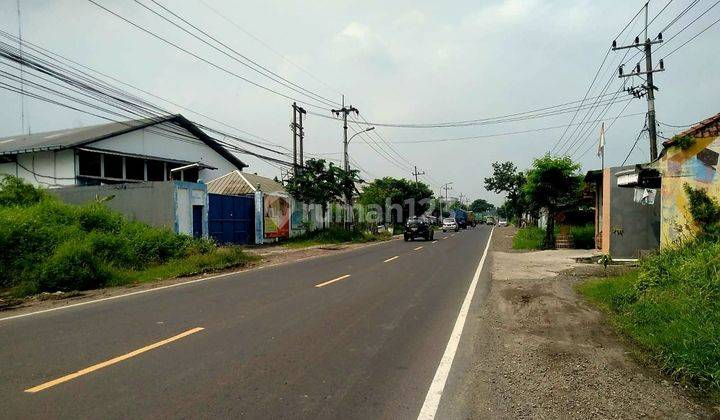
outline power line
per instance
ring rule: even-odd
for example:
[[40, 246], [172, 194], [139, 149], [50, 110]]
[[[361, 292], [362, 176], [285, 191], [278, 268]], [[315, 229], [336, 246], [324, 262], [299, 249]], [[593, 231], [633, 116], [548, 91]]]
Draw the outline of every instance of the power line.
[[111, 10], [99, 4], [94, 0], [86, 0], [100, 8], [151, 36], [189, 55], [227, 74], [237, 78], [268, 92], [282, 97], [286, 99], [298, 102], [317, 109], [330, 110], [323, 105], [319, 105], [287, 95], [278, 91], [248, 79], [222, 66], [200, 56], [183, 47], [164, 38]]
[[338, 94], [343, 95], [338, 89], [318, 78], [304, 68], [288, 58], [283, 54], [274, 49], [273, 47], [258, 37], [251, 33], [234, 21], [227, 17], [227, 16], [211, 6], [203, 0], [197, 0], [219, 17], [262, 45], [274, 54], [281, 58], [283, 60], [304, 73], [316, 81]]
[[257, 68], [255, 68], [231, 55], [214, 45], [201, 38], [159, 13], [138, 0], [133, 0], [138, 4], [147, 10], [209, 46], [214, 49], [236, 61], [242, 65], [298, 93], [331, 106], [338, 103], [306, 89], [283, 77], [239, 52], [189, 21], [155, 0], [150, 1], [176, 18], [243, 59], [249, 62]]
[[[364, 121], [357, 121], [358, 124], [368, 126], [399, 128], [425, 129], [440, 128], [451, 128], [471, 126], [490, 125], [529, 120], [533, 119], [549, 117], [571, 113], [575, 111], [578, 107], [569, 107], [551, 110], [567, 104], [562, 104], [536, 110], [500, 116], [454, 123], [432, 124], [417, 124], [397, 123], [379, 122], [363, 120]], [[342, 119], [315, 112], [310, 111], [307, 113], [323, 118], [338, 121], [342, 121]], [[592, 108], [594, 106], [586, 105], [582, 105], [581, 110]], [[600, 95], [603, 97], [614, 95], [615, 92]], [[604, 104], [609, 100], [602, 100], [601, 103]], [[582, 101], [574, 101], [573, 103], [578, 103]]]
[[[461, 137], [413, 140], [389, 140], [390, 143], [395, 144], [412, 144], [431, 143], [454, 142], [487, 138], [491, 138], [509, 136], [555, 130], [565, 128], [566, 124], [559, 125], [525, 130], [487, 134]], [[623, 118], [646, 114], [644, 112], [641, 112], [619, 117]], [[592, 122], [612, 121], [615, 118], [605, 118], [603, 119], [596, 120]], [[629, 102], [633, 99], [629, 99], [624, 102]], [[580, 125], [580, 123], [574, 123], [574, 125]]]
[[[40, 54], [45, 57], [55, 60], [60, 59], [72, 65], [64, 64], [74, 71], [89, 76], [89, 74], [81, 71], [77, 67], [87, 70], [120, 84], [157, 99], [186, 111], [202, 117], [208, 120], [239, 132], [256, 138], [258, 142], [275, 147], [285, 148], [283, 145], [275, 143], [267, 139], [214, 118], [206, 114], [179, 104], [175, 102], [123, 81], [112, 76], [89, 67], [56, 53], [32, 43], [26, 40], [22, 40], [22, 45]], [[14, 36], [0, 29], [0, 35], [11, 40], [17, 40]]]

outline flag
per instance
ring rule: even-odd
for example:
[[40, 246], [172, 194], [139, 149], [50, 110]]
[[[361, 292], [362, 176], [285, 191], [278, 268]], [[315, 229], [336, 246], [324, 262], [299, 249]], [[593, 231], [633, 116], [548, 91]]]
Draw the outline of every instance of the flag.
[[605, 136], [604, 121], [601, 125], [600, 134], [600, 139], [598, 147], [597, 156], [599, 157], [604, 154], [605, 140]]

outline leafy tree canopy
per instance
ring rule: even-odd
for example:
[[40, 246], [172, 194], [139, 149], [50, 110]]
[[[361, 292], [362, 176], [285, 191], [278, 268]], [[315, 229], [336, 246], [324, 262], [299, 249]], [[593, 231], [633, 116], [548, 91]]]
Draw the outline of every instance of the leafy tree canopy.
[[484, 213], [494, 209], [494, 205], [483, 199], [476, 199], [470, 204], [469, 209], [476, 213]]
[[532, 208], [538, 210], [545, 208], [548, 212], [548, 220], [545, 239], [543, 244], [545, 248], [554, 248], [554, 218], [558, 212], [577, 205], [581, 197], [582, 176], [579, 174], [580, 164], [573, 162], [569, 156], [557, 157], [547, 154], [534, 160], [532, 168], [528, 171], [527, 180], [523, 187], [523, 191]]
[[[429, 199], [433, 197], [433, 192], [429, 186], [421, 182], [412, 182], [405, 179], [401, 179], [389, 177], [385, 177], [373, 181], [366, 185], [359, 198], [359, 202], [364, 205], [379, 205], [384, 209], [389, 198], [390, 205], [400, 205], [403, 209], [402, 220], [406, 220], [409, 216], [417, 216], [422, 214], [427, 211], [431, 203]], [[393, 215], [393, 219], [385, 222], [396, 222], [399, 215]], [[413, 201], [413, 204], [408, 203], [409, 199]]]
[[522, 216], [522, 214], [526, 211], [528, 204], [523, 193], [523, 187], [526, 181], [525, 175], [521, 172], [518, 172], [514, 163], [509, 162], [495, 162], [492, 164], [493, 170], [493, 176], [484, 179], [486, 190], [498, 193], [507, 193], [508, 206], [512, 209], [512, 214], [518, 221]]

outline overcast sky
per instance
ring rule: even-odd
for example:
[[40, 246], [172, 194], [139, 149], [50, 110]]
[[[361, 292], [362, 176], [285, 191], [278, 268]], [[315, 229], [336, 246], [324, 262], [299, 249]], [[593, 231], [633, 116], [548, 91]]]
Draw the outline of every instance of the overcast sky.
[[[637, 0], [569, 1], [527, 0], [471, 1], [303, 1], [157, 0], [248, 57], [306, 89], [338, 102], [344, 92], [347, 104], [355, 105], [369, 122], [428, 123], [476, 119], [516, 113], [582, 99], [613, 38], [645, 3]], [[182, 105], [290, 148], [291, 102], [216, 69], [149, 36], [85, 0], [20, 0], [23, 38]], [[441, 183], [454, 182], [452, 194], [501, 202], [500, 198], [484, 190], [483, 183], [493, 161], [513, 160], [521, 169], [530, 166], [532, 159], [548, 151], [563, 133], [563, 128], [522, 134], [435, 143], [410, 143], [406, 141], [479, 136], [567, 125], [573, 114], [499, 124], [436, 129], [377, 128], [377, 132], [390, 143], [402, 157], [380, 144], [393, 158], [393, 164], [357, 137], [350, 145], [350, 155], [363, 169], [365, 179], [384, 176], [413, 177], [405, 166], [417, 165], [437, 194]], [[675, 125], [690, 124], [719, 112], [720, 72], [720, 25], [715, 26], [665, 60], [666, 72], [656, 74], [658, 121]], [[295, 97], [302, 97], [227, 58], [150, 13], [132, 0], [96, 0], [107, 7], [202, 56], [260, 84]], [[101, 123], [97, 118], [27, 99], [26, 120], [33, 132]], [[309, 114], [306, 120], [306, 150], [334, 159], [342, 158], [341, 123]], [[615, 166], [622, 162], [643, 126], [644, 114], [619, 118], [607, 134], [606, 163]], [[20, 98], [0, 89], [0, 138], [20, 132]], [[657, 60], [720, 17], [719, 6], [656, 52]], [[16, 0], [1, 0], [0, 29], [18, 34]], [[622, 82], [611, 75], [624, 53], [611, 52], [590, 97], [598, 93], [608, 79], [613, 87]], [[597, 138], [598, 124], [593, 124], [591, 137], [578, 151], [584, 171], [601, 165], [591, 144]], [[651, 37], [691, 2], [687, 0], [674, 0], [650, 27]], [[667, 40], [715, 2], [702, 0], [686, 16], [662, 35]], [[253, 172], [272, 177], [280, 171], [256, 158], [242, 156]], [[642, 138], [629, 163], [648, 161], [648, 141]], [[645, 112], [645, 100], [634, 100], [623, 113], [627, 115]], [[159, 105], [205, 123], [205, 119], [153, 99]], [[663, 0], [650, 2], [651, 19], [667, 2]], [[616, 117], [625, 104], [621, 102], [609, 109], [606, 118]], [[679, 129], [660, 126], [661, 133], [668, 138]], [[645, 25], [639, 20], [630, 28], [637, 34]], [[306, 108], [329, 115], [327, 111]]]

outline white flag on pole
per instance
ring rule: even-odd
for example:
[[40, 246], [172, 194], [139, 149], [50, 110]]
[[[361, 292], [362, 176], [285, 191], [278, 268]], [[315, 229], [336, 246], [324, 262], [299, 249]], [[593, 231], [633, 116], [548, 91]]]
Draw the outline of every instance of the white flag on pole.
[[598, 147], [597, 156], [600, 157], [604, 152], [605, 140], [605, 136], [604, 121], [601, 125], [600, 134], [600, 139]]

